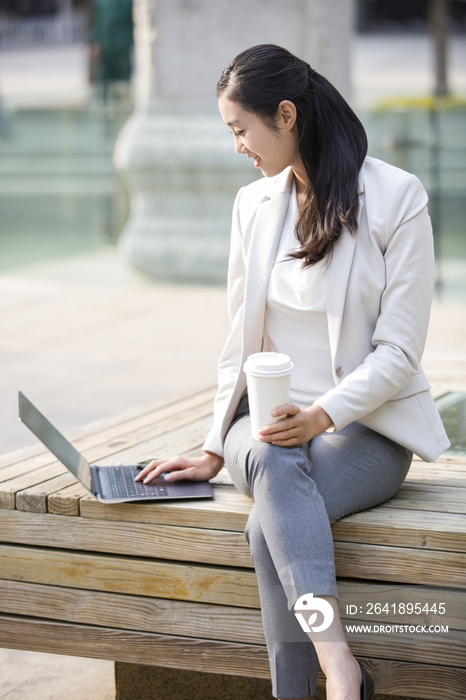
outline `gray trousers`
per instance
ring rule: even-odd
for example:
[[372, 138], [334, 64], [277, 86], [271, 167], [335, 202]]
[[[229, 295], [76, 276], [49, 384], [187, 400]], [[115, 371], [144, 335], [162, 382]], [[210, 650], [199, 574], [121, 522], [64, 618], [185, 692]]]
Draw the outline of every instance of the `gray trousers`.
[[297, 698], [316, 693], [318, 662], [313, 643], [301, 630], [303, 641], [283, 641], [283, 621], [290, 618], [299, 626], [294, 616], [293, 606], [301, 595], [312, 592], [314, 596], [329, 595], [338, 598], [331, 524], [346, 515], [372, 507], [392, 497], [402, 484], [411, 464], [412, 452], [355, 421], [338, 432], [321, 434], [308, 443], [294, 447], [280, 447], [252, 440], [246, 396], [239, 406], [225, 441], [225, 463], [233, 482], [240, 492], [251, 497], [254, 501], [245, 530], [258, 583], [264, 632], [270, 664], [273, 696], [281, 698]]

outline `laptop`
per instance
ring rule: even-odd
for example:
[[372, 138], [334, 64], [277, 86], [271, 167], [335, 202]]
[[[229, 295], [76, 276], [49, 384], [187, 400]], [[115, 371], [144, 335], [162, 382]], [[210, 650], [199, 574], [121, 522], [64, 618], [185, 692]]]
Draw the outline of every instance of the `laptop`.
[[135, 465], [107, 466], [90, 465], [84, 457], [71, 444], [26, 397], [23, 393], [19, 391], [19, 418], [31, 431], [80, 482], [95, 498], [104, 503], [119, 503], [139, 501], [203, 498], [213, 497], [212, 485], [207, 481], [178, 480], [175, 484], [165, 480], [163, 474], [148, 484], [134, 481], [136, 475], [146, 466], [148, 462]]

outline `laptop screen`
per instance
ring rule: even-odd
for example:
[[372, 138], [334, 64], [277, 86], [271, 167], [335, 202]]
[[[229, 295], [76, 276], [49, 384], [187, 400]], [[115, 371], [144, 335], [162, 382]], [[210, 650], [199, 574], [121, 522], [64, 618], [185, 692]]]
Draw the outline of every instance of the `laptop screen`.
[[88, 490], [92, 492], [91, 481], [91, 472], [89, 463], [69, 442], [38, 410], [20, 391], [19, 393], [19, 417], [34, 434], [75, 476]]

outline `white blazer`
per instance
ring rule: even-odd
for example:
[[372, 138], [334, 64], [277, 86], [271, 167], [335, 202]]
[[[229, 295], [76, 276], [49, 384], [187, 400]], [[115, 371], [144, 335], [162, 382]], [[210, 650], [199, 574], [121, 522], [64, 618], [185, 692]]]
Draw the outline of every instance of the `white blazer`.
[[[345, 230], [333, 250], [327, 272], [327, 316], [335, 386], [316, 401], [330, 416], [337, 431], [353, 421], [358, 421], [413, 451], [426, 461], [434, 461], [450, 444], [432, 397], [429, 384], [420, 365], [426, 337], [434, 284], [434, 259], [431, 223], [427, 210], [427, 195], [420, 181], [413, 175], [369, 156], [358, 175], [359, 229], [355, 237]], [[228, 297], [231, 331], [219, 361], [219, 386], [214, 405], [214, 424], [202, 449], [222, 455], [224, 438], [246, 386], [243, 364], [249, 355], [264, 349], [264, 324], [267, 288], [292, 188], [292, 169], [288, 168], [277, 176], [258, 180], [239, 190], [234, 204], [228, 282]]]

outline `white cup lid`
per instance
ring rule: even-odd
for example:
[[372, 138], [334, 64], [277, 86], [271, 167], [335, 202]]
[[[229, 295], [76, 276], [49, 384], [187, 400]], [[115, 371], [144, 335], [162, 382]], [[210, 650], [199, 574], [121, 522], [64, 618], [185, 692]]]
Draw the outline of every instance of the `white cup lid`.
[[267, 375], [291, 371], [294, 366], [289, 356], [283, 353], [269, 352], [263, 352], [250, 355], [244, 365], [244, 371], [252, 374]]

